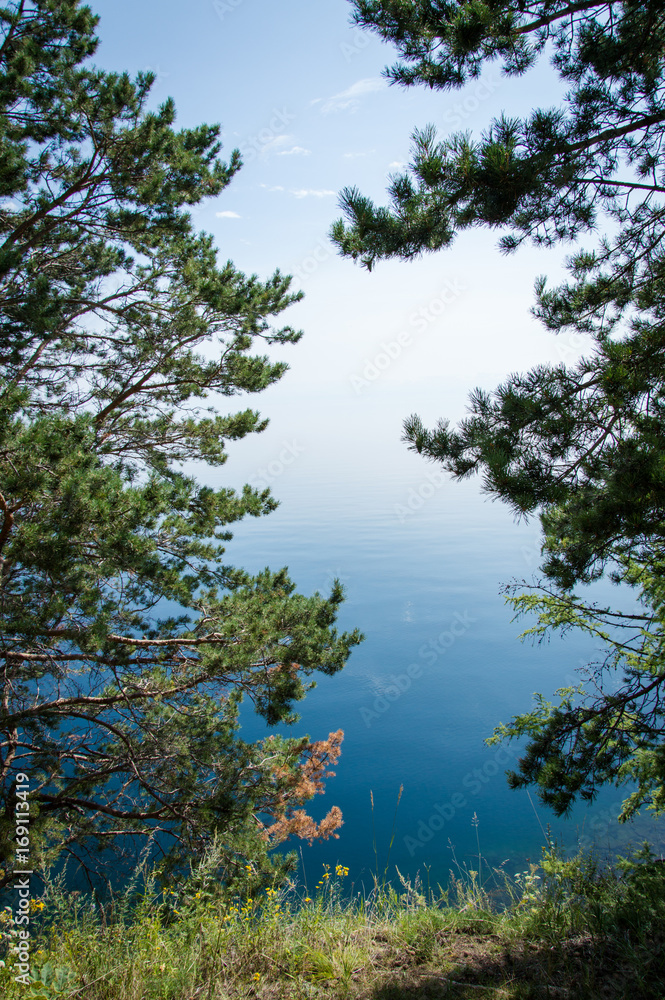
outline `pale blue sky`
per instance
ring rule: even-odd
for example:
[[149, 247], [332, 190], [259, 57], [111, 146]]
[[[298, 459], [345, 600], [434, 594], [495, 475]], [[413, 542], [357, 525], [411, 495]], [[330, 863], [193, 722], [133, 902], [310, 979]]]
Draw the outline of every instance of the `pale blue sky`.
[[188, 7], [170, 0], [94, 0], [90, 6], [101, 15], [97, 64], [107, 69], [152, 70], [157, 74], [153, 101], [174, 97], [180, 123], [221, 122], [226, 153], [237, 146], [244, 152], [245, 166], [222, 196], [196, 210], [196, 223], [214, 234], [222, 259], [231, 258], [240, 268], [266, 276], [276, 267], [293, 275], [307, 297], [285, 317], [307, 334], [298, 346], [280, 351], [293, 370], [256, 403], [275, 425], [259, 441], [239, 446], [249, 462], [276, 449], [295, 427], [302, 429], [305, 406], [309, 432], [320, 435], [330, 423], [330, 406], [336, 407], [336, 422], [374, 433], [399, 438], [402, 418], [415, 410], [427, 420], [462, 415], [468, 391], [478, 384], [490, 389], [508, 373], [547, 360], [569, 359], [578, 346], [544, 333], [529, 314], [534, 278], [541, 273], [560, 277], [564, 251], [523, 250], [507, 260], [496, 252], [497, 233], [468, 232], [449, 250], [413, 263], [389, 262], [370, 274], [336, 257], [326, 235], [336, 216], [338, 190], [350, 184], [381, 200], [387, 175], [408, 159], [410, 132], [432, 121], [442, 132], [466, 129], [479, 133], [498, 112], [525, 113], [535, 104], [555, 104], [561, 89], [545, 64], [520, 81], [502, 79], [497, 69], [455, 95], [387, 87], [380, 70], [395, 57], [392, 48], [351, 26], [348, 0], [296, 0], [280, 5], [271, 0], [194, 0]]

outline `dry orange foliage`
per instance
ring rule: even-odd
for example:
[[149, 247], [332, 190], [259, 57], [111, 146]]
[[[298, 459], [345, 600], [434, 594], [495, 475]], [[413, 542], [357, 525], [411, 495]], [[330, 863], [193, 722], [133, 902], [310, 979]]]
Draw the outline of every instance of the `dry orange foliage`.
[[328, 739], [303, 744], [301, 751], [302, 759], [296, 769], [288, 774], [282, 772], [277, 776], [288, 779], [286, 785], [277, 795], [271, 809], [275, 823], [264, 828], [265, 837], [275, 844], [281, 843], [291, 835], [310, 841], [339, 837], [335, 831], [343, 824], [341, 809], [334, 805], [318, 824], [301, 808], [296, 808], [297, 805], [312, 798], [316, 794], [323, 794], [325, 779], [334, 775], [334, 771], [328, 769], [338, 761], [344, 736], [342, 729], [330, 734]]

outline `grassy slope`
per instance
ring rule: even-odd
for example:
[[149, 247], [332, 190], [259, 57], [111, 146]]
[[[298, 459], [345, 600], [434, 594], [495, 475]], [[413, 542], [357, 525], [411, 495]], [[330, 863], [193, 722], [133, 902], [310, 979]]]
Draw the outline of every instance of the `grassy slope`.
[[0, 970], [0, 994], [8, 1000], [31, 997], [103, 1000], [226, 1000], [232, 998], [365, 998], [375, 1000], [454, 998], [571, 998], [609, 1000], [665, 999], [665, 864], [653, 860], [621, 871], [600, 870], [592, 860], [552, 861], [538, 874], [534, 868], [503, 888], [503, 912], [492, 912], [492, 900], [473, 872], [452, 881], [448, 894], [427, 901], [420, 886], [403, 883], [402, 891], [377, 886], [369, 899], [342, 893], [348, 880], [343, 869], [323, 876], [312, 899], [292, 887], [243, 901], [229, 902], [186, 886], [179, 894], [156, 895], [149, 890], [130, 914], [121, 899], [112, 910], [51, 887], [45, 896], [46, 923], [31, 943], [34, 974], [40, 980], [27, 988], [13, 980], [12, 927], [6, 915], [2, 927], [6, 967]]

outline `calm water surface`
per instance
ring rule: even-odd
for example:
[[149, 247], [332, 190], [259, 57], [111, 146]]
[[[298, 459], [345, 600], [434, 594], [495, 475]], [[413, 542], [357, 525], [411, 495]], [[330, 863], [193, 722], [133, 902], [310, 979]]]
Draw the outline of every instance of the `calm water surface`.
[[[574, 669], [594, 657], [594, 644], [577, 636], [535, 647], [516, 638], [530, 622], [514, 623], [498, 588], [513, 578], [530, 578], [538, 566], [537, 524], [514, 524], [506, 509], [481, 497], [477, 482], [453, 483], [437, 479], [435, 467], [406, 452], [396, 437], [382, 451], [356, 449], [351, 464], [332, 450], [305, 448], [287, 464], [279, 460], [281, 443], [277, 437], [253, 469], [253, 482], [269, 481], [282, 506], [268, 517], [239, 524], [227, 549], [228, 560], [251, 571], [287, 566], [301, 593], [327, 592], [333, 578], [340, 578], [348, 595], [339, 618], [340, 629], [358, 627], [367, 635], [342, 672], [332, 678], [323, 677], [299, 707], [301, 719], [291, 731], [318, 739], [341, 727], [345, 734], [342, 756], [325, 794], [308, 806], [317, 819], [336, 803], [345, 815], [339, 839], [303, 848], [304, 871], [310, 885], [320, 877], [322, 865], [340, 862], [351, 869], [349, 881], [371, 883], [371, 872], [385, 868], [394, 823], [390, 868], [445, 884], [454, 860], [477, 868], [478, 843], [487, 863], [514, 871], [539, 858], [547, 827], [570, 849], [595, 842], [603, 852], [646, 838], [662, 847], [664, 828], [649, 817], [624, 827], [615, 822], [622, 791], [608, 788], [590, 808], [579, 807], [568, 820], [560, 820], [538, 803], [534, 793], [510, 791], [503, 772], [514, 762], [515, 747], [488, 747], [483, 743], [496, 724], [529, 707], [535, 690], [550, 696], [557, 687], [580, 681]], [[249, 710], [243, 714], [243, 734], [249, 739], [262, 731]], [[608, 585], [600, 596], [616, 602], [617, 595]], [[251, 459], [244, 471], [252, 481]]]

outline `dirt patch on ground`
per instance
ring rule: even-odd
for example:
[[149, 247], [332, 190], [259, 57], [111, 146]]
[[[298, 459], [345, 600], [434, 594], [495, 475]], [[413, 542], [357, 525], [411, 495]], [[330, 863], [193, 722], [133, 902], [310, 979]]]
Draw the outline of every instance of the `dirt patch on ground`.
[[665, 964], [661, 948], [645, 956], [641, 975], [637, 975], [633, 963], [626, 964], [616, 946], [584, 936], [551, 944], [545, 942], [503, 941], [496, 935], [467, 935], [446, 931], [436, 933], [432, 953], [425, 958], [418, 942], [406, 945], [387, 942], [377, 935], [371, 975], [364, 969], [349, 994], [364, 1000], [439, 1000], [444, 997], [459, 1000], [482, 1000], [486, 998], [506, 998], [516, 1000], [650, 1000], [665, 1000]]

